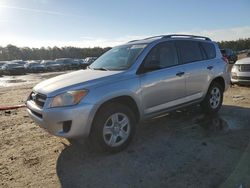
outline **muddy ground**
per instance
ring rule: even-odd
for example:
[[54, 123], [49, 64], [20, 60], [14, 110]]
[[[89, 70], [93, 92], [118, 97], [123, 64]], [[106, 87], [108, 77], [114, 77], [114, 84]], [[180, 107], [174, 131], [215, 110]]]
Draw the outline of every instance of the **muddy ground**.
[[[177, 111], [139, 125], [135, 138], [129, 147], [124, 151], [117, 154], [96, 153], [83, 146], [70, 145], [66, 139], [59, 138], [52, 136], [34, 124], [27, 114], [25, 109], [21, 109], [9, 111], [0, 111], [0, 187], [121, 187], [200, 187], [238, 187], [250, 187], [250, 104], [250, 87], [232, 86], [225, 94], [223, 106], [218, 115], [213, 117], [205, 116], [197, 106]], [[20, 104], [24, 102], [34, 86], [34, 82], [30, 84], [0, 88], [0, 106]], [[40, 79], [51, 77], [46, 75]]]

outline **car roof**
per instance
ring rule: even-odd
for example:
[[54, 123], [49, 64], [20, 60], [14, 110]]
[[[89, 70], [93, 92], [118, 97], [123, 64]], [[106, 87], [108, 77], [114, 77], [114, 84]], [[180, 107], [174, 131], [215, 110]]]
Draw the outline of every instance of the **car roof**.
[[41, 64], [42, 63], [52, 62], [56, 62], [53, 60], [42, 60]]
[[72, 60], [72, 58], [57, 58], [59, 59], [55, 59], [55, 61], [58, 60]]
[[12, 65], [23, 66], [17, 63], [8, 63], [4, 65], [10, 66], [8, 65]]

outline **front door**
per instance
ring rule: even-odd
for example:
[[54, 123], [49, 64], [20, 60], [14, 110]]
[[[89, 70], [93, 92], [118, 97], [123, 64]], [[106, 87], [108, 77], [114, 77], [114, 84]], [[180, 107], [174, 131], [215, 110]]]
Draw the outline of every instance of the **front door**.
[[144, 71], [140, 71], [140, 76], [142, 99], [144, 110], [145, 115], [148, 115], [152, 113], [159, 112], [162, 110], [181, 104], [186, 95], [185, 82], [185, 74], [184, 65], [179, 64], [177, 52], [174, 43], [170, 41], [159, 44], [153, 47], [143, 62], [140, 68]]

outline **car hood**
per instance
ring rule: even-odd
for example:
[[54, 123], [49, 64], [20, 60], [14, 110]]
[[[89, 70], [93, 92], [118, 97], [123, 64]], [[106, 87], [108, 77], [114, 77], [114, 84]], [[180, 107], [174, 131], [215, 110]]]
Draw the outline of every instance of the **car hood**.
[[61, 66], [61, 64], [51, 64], [49, 65], [45, 65], [48, 67]]
[[47, 95], [48, 97], [52, 97], [53, 96], [57, 93], [61, 91], [62, 92], [66, 90], [73, 89], [80, 86], [84, 87], [90, 82], [97, 81], [95, 80], [99, 79], [103, 80], [104, 77], [109, 77], [116, 74], [120, 73], [122, 71], [111, 71], [91, 70], [78, 70], [80, 71], [76, 71], [58, 76], [49, 79], [41, 82], [34, 87], [33, 90], [39, 93], [41, 93]]
[[44, 68], [44, 66], [42, 65], [35, 65], [37, 66], [26, 67], [29, 68]]
[[244, 58], [239, 60], [234, 64], [250, 64], [250, 57], [246, 57], [248, 58]]

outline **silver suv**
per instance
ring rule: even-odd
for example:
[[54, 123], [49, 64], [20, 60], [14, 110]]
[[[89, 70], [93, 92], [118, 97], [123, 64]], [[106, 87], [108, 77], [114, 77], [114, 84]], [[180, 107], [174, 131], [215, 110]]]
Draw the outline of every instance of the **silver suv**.
[[223, 92], [227, 89], [230, 82], [230, 77], [227, 69], [228, 65], [222, 56], [217, 44], [206, 37], [186, 35], [163, 35], [139, 40], [131, 41], [126, 44], [119, 46], [113, 48], [101, 56], [85, 70], [81, 70], [55, 77], [44, 81], [35, 86], [27, 101], [28, 113], [38, 125], [54, 135], [70, 139], [87, 138], [95, 148], [114, 152], [122, 150], [128, 145], [135, 133], [136, 124], [141, 121], [160, 115], [169, 111], [193, 104], [200, 104], [203, 109], [208, 113], [215, 113], [220, 109], [223, 99]]

